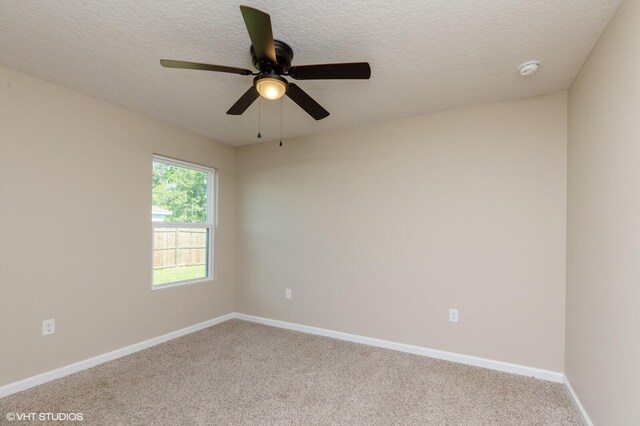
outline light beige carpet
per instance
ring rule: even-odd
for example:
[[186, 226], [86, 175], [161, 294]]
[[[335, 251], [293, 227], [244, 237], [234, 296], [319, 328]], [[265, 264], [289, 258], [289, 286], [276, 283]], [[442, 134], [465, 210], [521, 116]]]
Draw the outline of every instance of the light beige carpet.
[[122, 425], [169, 425], [188, 424], [223, 425], [580, 425], [579, 417], [560, 384], [473, 367], [240, 321], [233, 320], [0, 400], [2, 420], [7, 412], [82, 412], [85, 424]]

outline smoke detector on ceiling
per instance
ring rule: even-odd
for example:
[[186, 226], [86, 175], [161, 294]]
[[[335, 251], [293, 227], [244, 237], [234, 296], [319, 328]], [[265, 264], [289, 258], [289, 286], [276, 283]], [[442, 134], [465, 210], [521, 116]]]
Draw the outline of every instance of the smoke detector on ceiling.
[[541, 64], [541, 61], [537, 60], [532, 60], [521, 64], [518, 68], [520, 73], [520, 75], [527, 77], [533, 75], [539, 68]]

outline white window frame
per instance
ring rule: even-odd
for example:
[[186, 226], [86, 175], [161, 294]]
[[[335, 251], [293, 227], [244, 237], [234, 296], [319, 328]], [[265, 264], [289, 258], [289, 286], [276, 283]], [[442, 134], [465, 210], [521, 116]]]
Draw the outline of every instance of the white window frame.
[[[202, 223], [158, 222], [151, 221], [152, 226], [151, 241], [151, 289], [155, 291], [164, 289], [215, 281], [214, 266], [214, 233], [218, 223], [217, 204], [217, 169], [212, 167], [205, 166], [160, 155], [154, 153], [152, 162], [159, 162], [178, 167], [186, 168], [206, 173], [207, 175], [207, 207], [206, 221]], [[208, 264], [206, 277], [193, 280], [180, 281], [169, 284], [161, 284], [155, 285], [153, 282], [154, 260], [154, 242], [155, 228], [208, 228], [208, 247], [209, 247], [207, 259]]]

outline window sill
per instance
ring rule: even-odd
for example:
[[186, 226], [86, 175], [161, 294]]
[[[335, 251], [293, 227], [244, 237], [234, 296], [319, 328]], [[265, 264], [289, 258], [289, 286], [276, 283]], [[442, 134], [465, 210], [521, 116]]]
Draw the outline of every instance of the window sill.
[[153, 291], [165, 289], [169, 288], [173, 288], [198, 284], [212, 282], [216, 281], [212, 278], [204, 278], [196, 280], [182, 281], [169, 284], [153, 285], [152, 283], [151, 290]]

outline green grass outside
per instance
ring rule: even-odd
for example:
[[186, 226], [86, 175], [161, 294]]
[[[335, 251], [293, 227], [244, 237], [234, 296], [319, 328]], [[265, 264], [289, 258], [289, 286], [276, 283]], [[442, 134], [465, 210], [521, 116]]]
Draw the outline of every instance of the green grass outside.
[[190, 280], [201, 279], [206, 277], [206, 269], [205, 265], [197, 265], [195, 266], [188, 266], [158, 269], [154, 270], [153, 275], [153, 281], [154, 285], [161, 285]]

